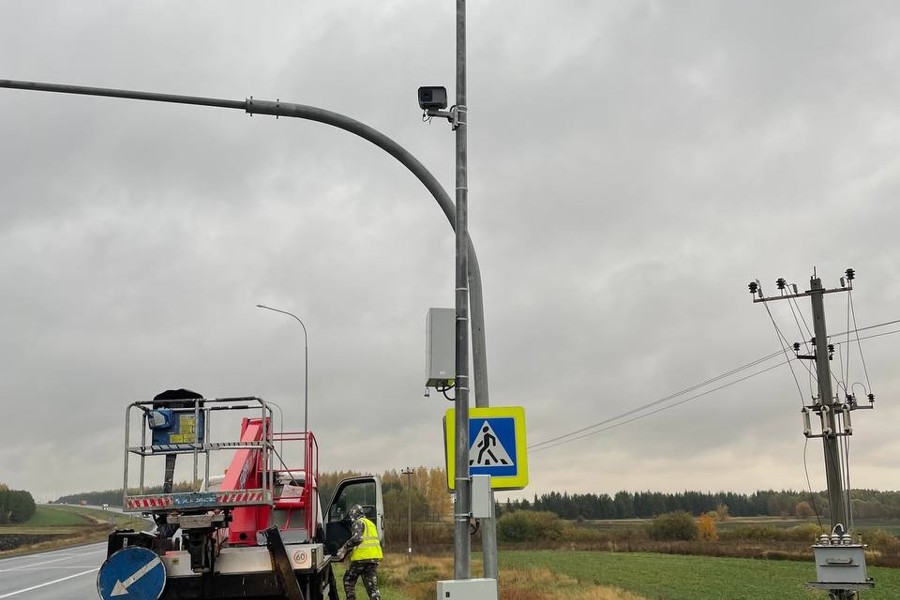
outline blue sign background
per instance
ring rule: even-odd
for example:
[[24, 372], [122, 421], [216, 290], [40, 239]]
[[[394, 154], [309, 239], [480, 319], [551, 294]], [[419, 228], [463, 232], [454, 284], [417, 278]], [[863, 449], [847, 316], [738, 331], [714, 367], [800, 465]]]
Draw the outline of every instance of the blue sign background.
[[518, 465], [515, 426], [515, 419], [511, 417], [495, 417], [479, 418], [470, 418], [469, 425], [469, 445], [471, 449], [485, 421], [487, 421], [498, 439], [498, 444], [502, 446], [512, 461], [512, 465], [495, 465], [487, 466], [469, 465], [470, 474], [477, 475], [482, 474], [494, 476], [514, 476], [518, 474]]
[[207, 493], [203, 494], [197, 493], [192, 493], [190, 494], [186, 494], [174, 495], [172, 498], [173, 504], [177, 507], [203, 506], [209, 504], [216, 504], [216, 493]]
[[127, 594], [113, 596], [113, 590], [118, 582], [123, 582], [147, 565], [160, 559], [155, 553], [148, 549], [136, 546], [128, 546], [116, 552], [105, 561], [99, 571], [97, 581], [97, 589], [102, 600], [157, 600], [161, 594], [165, 584], [165, 568], [160, 561], [146, 573], [127, 587]]

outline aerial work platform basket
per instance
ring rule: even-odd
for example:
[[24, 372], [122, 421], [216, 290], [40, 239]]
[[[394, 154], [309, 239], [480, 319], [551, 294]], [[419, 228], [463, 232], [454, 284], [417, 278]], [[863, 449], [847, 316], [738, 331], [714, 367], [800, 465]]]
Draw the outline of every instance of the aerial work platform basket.
[[[125, 460], [123, 484], [123, 508], [125, 512], [152, 514], [272, 506], [278, 501], [284, 505], [302, 500], [315, 502], [315, 495], [310, 493], [318, 468], [316, 441], [310, 432], [274, 432], [272, 405], [257, 397], [215, 398], [140, 401], [130, 404], [126, 410]], [[298, 468], [297, 458], [284, 456], [286, 442], [288, 449], [302, 447], [302, 467]], [[175, 484], [175, 461], [180, 454], [189, 460], [189, 465], [180, 464], [181, 483]], [[318, 507], [307, 507], [307, 521], [315, 516]], [[281, 497], [294, 489], [294, 498]], [[288, 467], [287, 460], [296, 466]]]

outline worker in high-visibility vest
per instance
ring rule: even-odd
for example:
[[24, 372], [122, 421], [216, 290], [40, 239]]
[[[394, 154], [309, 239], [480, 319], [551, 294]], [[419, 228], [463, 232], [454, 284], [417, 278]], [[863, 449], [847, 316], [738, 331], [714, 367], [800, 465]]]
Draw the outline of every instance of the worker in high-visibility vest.
[[356, 600], [356, 594], [355, 589], [357, 581], [361, 576], [367, 593], [370, 600], [380, 600], [380, 595], [377, 584], [377, 569], [383, 554], [376, 526], [372, 521], [365, 517], [364, 511], [360, 505], [353, 505], [347, 513], [351, 520], [351, 537], [336, 554], [337, 560], [342, 560], [349, 553], [350, 563], [343, 577], [343, 582], [346, 600]]

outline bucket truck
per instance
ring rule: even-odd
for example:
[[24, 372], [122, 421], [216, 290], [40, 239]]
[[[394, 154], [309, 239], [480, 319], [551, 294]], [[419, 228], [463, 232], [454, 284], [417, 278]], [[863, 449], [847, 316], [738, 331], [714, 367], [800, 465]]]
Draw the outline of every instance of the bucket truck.
[[[102, 600], [187, 599], [338, 600], [337, 587], [333, 570], [333, 555], [350, 536], [349, 507], [358, 503], [377, 527], [383, 543], [383, 506], [380, 479], [371, 475], [341, 480], [324, 511], [319, 496], [317, 439], [310, 431], [292, 432], [276, 429], [271, 405], [258, 397], [207, 399], [195, 394], [171, 394], [167, 397], [131, 403], [126, 410], [123, 497], [124, 512], [141, 514], [157, 523], [154, 531], [117, 530], [109, 535], [107, 557], [98, 574], [97, 589]], [[151, 487], [154, 462], [165, 460], [163, 487]], [[189, 473], [187, 484], [173, 485], [176, 458]], [[238, 430], [237, 439], [219, 438], [212, 434]]]

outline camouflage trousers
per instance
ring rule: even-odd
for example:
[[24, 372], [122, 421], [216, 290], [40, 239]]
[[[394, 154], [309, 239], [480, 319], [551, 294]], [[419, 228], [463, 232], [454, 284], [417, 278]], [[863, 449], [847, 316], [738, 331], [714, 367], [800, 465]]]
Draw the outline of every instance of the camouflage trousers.
[[346, 600], [356, 600], [356, 593], [355, 591], [357, 580], [362, 577], [363, 584], [370, 600], [380, 600], [380, 596], [377, 584], [377, 570], [379, 563], [377, 560], [352, 561], [344, 574], [343, 583]]

